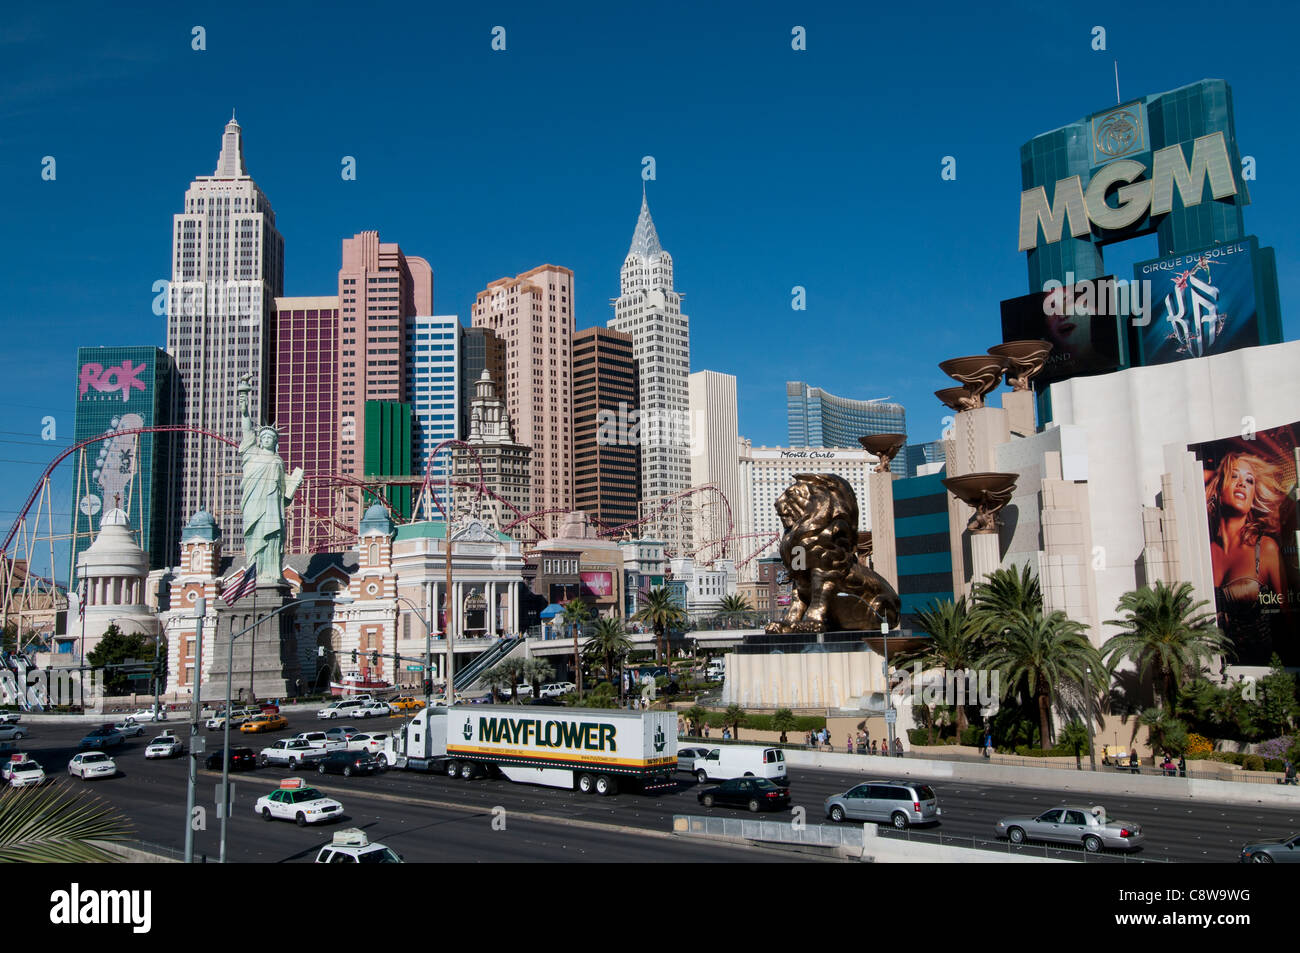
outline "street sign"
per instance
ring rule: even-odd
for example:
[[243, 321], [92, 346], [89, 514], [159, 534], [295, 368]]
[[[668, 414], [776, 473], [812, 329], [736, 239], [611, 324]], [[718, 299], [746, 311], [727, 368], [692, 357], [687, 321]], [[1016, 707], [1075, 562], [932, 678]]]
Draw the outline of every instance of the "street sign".
[[405, 666], [405, 670], [411, 672], [422, 672], [424, 669], [423, 665], [418, 664], [414, 665], [409, 665]]
[[886, 711], [885, 718], [887, 724], [895, 724], [897, 721], [897, 710], [891, 708]]
[[151, 679], [153, 676], [151, 672], [146, 672], [142, 673], [129, 673], [125, 675], [125, 679], [135, 681]]

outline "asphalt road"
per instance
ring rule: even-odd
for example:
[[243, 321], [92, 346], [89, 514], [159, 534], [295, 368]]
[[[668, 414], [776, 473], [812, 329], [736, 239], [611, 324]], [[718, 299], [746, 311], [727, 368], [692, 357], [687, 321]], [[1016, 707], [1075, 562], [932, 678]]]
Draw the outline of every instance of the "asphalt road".
[[[392, 771], [370, 777], [308, 776], [313, 784], [344, 803], [348, 826], [359, 826], [412, 861], [792, 861], [813, 857], [693, 841], [668, 835], [674, 813], [748, 818], [747, 811], [718, 807], [707, 811], [696, 802], [697, 784], [683, 772], [678, 792], [651, 797], [629, 794], [606, 798], [494, 779], [465, 781], [415, 772]], [[1115, 863], [1130, 859], [1182, 862], [1235, 862], [1242, 844], [1300, 831], [1300, 792], [1295, 810], [1221, 805], [1183, 799], [1121, 797], [1083, 803], [1102, 803], [1110, 817], [1141, 824], [1147, 846], [1131, 857], [1109, 853], [1099, 860]], [[132, 819], [141, 840], [180, 849], [183, 843], [186, 760], [145, 761], [142, 750], [155, 732], [151, 725], [141, 739], [131, 739], [116, 757], [122, 776], [88, 784]], [[1080, 796], [1012, 785], [947, 782], [934, 785], [944, 813], [940, 824], [895, 835], [1010, 851], [1008, 843], [994, 841], [993, 824], [999, 817], [1035, 815], [1055, 804], [1081, 802]], [[265, 822], [253, 813], [253, 803], [292, 773], [272, 767], [233, 774], [235, 789], [228, 841], [230, 860], [262, 862], [310, 861], [331, 830], [300, 829], [284, 821]], [[810, 824], [824, 822], [823, 799], [865, 779], [860, 775], [797, 768], [791, 772], [791, 796]], [[66, 764], [87, 726], [36, 726], [24, 745], [52, 776], [66, 778]], [[196, 852], [217, 856], [216, 788], [220, 773], [199, 771], [198, 803], [206, 808], [206, 829], [196, 832]], [[259, 749], [274, 740], [323, 725], [309, 713], [292, 713], [288, 732], [240, 737], [238, 743]], [[1082, 851], [1037, 846], [1023, 850], [1050, 856], [1082, 858]], [[400, 718], [351, 722], [372, 730], [392, 730]], [[220, 732], [204, 733], [210, 749], [220, 746]], [[187, 736], [187, 723], [170, 722], [173, 732]]]

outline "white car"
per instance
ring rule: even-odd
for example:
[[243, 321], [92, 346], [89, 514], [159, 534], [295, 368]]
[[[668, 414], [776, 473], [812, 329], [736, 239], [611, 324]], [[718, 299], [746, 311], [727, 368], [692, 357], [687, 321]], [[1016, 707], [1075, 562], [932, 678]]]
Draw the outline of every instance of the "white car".
[[184, 745], [180, 738], [169, 734], [164, 734], [152, 740], [145, 750], [146, 759], [177, 757], [184, 753]]
[[376, 843], [370, 843], [366, 834], [359, 829], [354, 828], [336, 832], [331, 843], [320, 848], [315, 863], [403, 863], [402, 857], [384, 845]]
[[505, 697], [512, 697], [516, 690], [519, 698], [526, 698], [532, 696], [532, 686], [527, 683], [522, 683], [513, 689], [511, 686], [506, 686], [501, 689], [501, 694]]
[[570, 693], [576, 690], [576, 685], [571, 682], [557, 682], [540, 685], [539, 698], [556, 698]]
[[130, 716], [123, 721], [114, 724], [113, 727], [125, 737], [139, 737], [143, 735], [144, 728], [136, 721], [134, 716]]
[[262, 749], [258, 756], [259, 767], [269, 764], [285, 765], [294, 770], [303, 765], [323, 758], [327, 751], [323, 748], [314, 746], [309, 742], [300, 738], [282, 739], [267, 747]]
[[280, 787], [271, 793], [258, 799], [253, 809], [266, 820], [281, 819], [294, 821], [300, 826], [340, 819], [343, 815], [343, 808], [340, 802], [326, 797], [320, 792], [306, 785], [300, 777], [282, 781]]
[[17, 788], [40, 785], [45, 781], [45, 774], [40, 764], [30, 759], [26, 754], [18, 753], [11, 755], [11, 760], [0, 766], [0, 777], [8, 783], [10, 787]]
[[117, 764], [104, 752], [92, 751], [77, 754], [70, 761], [67, 769], [70, 777], [75, 776], [85, 780], [104, 777], [114, 777], [117, 773]]
[[[230, 728], [237, 728], [260, 712], [245, 708], [232, 710], [230, 717]], [[205, 725], [208, 730], [219, 730], [224, 728], [226, 720], [224, 713], [220, 713], [208, 719]]]
[[321, 731], [309, 731], [298, 734], [293, 740], [299, 740], [307, 742], [310, 746], [324, 751], [333, 750], [342, 750], [347, 747], [345, 738], [332, 737], [329, 733]]
[[347, 750], [354, 751], [365, 751], [375, 756], [388, 745], [389, 733], [360, 733], [352, 736], [347, 742]]
[[20, 722], [21, 718], [21, 713], [16, 711], [7, 711], [0, 711], [0, 724], [16, 724]]
[[28, 729], [24, 726], [17, 724], [4, 724], [0, 726], [0, 741], [20, 740], [26, 737], [28, 733]]
[[392, 712], [391, 706], [384, 702], [370, 701], [364, 703], [353, 712], [363, 718], [391, 716]]
[[165, 721], [168, 717], [165, 708], [159, 708], [155, 714], [154, 708], [147, 708], [137, 711], [129, 717], [136, 721]]
[[333, 719], [341, 717], [352, 717], [358, 715], [362, 703], [355, 700], [334, 702], [317, 711], [316, 715], [317, 719]]

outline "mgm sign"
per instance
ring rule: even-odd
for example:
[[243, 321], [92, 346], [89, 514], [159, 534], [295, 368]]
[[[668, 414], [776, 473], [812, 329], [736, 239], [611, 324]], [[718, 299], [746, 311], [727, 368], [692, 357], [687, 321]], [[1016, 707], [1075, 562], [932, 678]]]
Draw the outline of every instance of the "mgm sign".
[[1022, 192], [1020, 197], [1018, 249], [1027, 254], [1031, 292], [1043, 291], [1048, 281], [1087, 280], [1107, 274], [1102, 258], [1103, 246], [1155, 232], [1160, 258], [1219, 243], [1238, 242], [1246, 237], [1242, 209], [1251, 201], [1242, 176], [1233, 120], [1231, 90], [1223, 80], [1204, 80], [1185, 87], [1115, 106], [1031, 139], [1021, 147]]

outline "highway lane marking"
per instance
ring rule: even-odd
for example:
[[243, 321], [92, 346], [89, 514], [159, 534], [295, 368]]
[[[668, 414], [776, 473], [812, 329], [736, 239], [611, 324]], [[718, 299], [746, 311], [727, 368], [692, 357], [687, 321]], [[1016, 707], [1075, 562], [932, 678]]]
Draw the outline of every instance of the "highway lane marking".
[[[620, 833], [688, 843], [692, 842], [673, 833], [649, 829], [537, 814], [533, 812], [510, 809], [509, 816], [542, 823], [573, 827], [606, 833]], [[354, 788], [340, 788], [329, 785], [311, 784], [314, 788], [328, 794], [422, 806], [437, 807], [461, 811], [471, 815], [490, 816], [490, 812], [479, 807], [440, 800], [374, 792], [361, 792]], [[721, 846], [736, 850], [768, 850], [764, 847], [717, 842]], [[218, 773], [205, 771], [201, 773]]]

